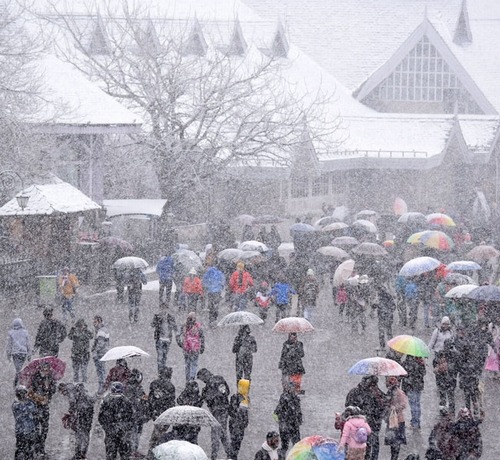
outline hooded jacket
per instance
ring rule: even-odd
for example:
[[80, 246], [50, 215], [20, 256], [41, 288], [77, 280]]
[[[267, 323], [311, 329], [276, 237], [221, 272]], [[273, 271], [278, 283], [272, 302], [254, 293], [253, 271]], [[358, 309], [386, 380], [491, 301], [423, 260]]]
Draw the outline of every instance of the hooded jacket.
[[348, 418], [344, 425], [342, 431], [342, 435], [340, 440], [339, 447], [343, 447], [347, 445], [351, 448], [361, 449], [366, 447], [366, 443], [360, 443], [356, 441], [355, 433], [358, 429], [362, 427], [366, 429], [368, 436], [371, 432], [371, 429], [364, 416], [362, 415], [356, 415]]
[[8, 332], [8, 336], [6, 350], [7, 358], [10, 359], [14, 355], [31, 355], [31, 347], [29, 335], [22, 322], [21, 318], [15, 318], [12, 323], [11, 328]]

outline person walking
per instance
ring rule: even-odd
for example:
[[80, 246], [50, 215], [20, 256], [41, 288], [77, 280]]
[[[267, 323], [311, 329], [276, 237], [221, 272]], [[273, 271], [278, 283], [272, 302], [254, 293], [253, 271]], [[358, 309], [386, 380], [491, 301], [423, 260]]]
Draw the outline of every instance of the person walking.
[[411, 427], [417, 429], [421, 429], [421, 394], [424, 389], [424, 379], [426, 372], [425, 362], [422, 358], [406, 355], [403, 364], [403, 366], [407, 373], [407, 375], [402, 378], [402, 390], [407, 395], [411, 412]]
[[116, 460], [120, 454], [120, 460], [130, 460], [131, 456], [131, 451], [130, 440], [132, 428], [133, 412], [133, 405], [124, 395], [124, 385], [120, 382], [112, 382], [110, 388], [110, 392], [104, 399], [99, 409], [98, 420], [105, 433], [105, 441], [106, 460]]
[[245, 430], [248, 426], [249, 422], [249, 396], [250, 381], [246, 379], [242, 379], [237, 382], [237, 392], [231, 396], [229, 404], [229, 430], [231, 441], [232, 460], [237, 460]]
[[342, 451], [347, 447], [346, 460], [364, 460], [367, 445], [367, 441], [371, 432], [371, 428], [368, 423], [360, 408], [355, 406], [351, 406], [351, 415], [346, 420], [342, 429], [342, 433], [338, 448]]
[[296, 393], [303, 394], [306, 392], [302, 389], [302, 377], [305, 371], [302, 361], [304, 354], [303, 343], [297, 339], [297, 333], [289, 333], [288, 338], [283, 344], [282, 350], [278, 367], [282, 372], [282, 378], [283, 384], [289, 382], [293, 383]]
[[253, 364], [253, 353], [257, 353], [257, 344], [255, 338], [251, 333], [249, 325], [241, 325], [234, 341], [232, 351], [235, 355], [236, 359], [236, 381], [238, 382], [243, 378], [244, 378], [251, 382], [251, 376]]
[[176, 322], [174, 317], [165, 306], [166, 304], [162, 304], [164, 307], [160, 309], [159, 313], [155, 314], [152, 321], [151, 326], [154, 330], [154, 338], [157, 357], [157, 363], [158, 373], [160, 374], [161, 370], [165, 368], [168, 354], [174, 335], [177, 335], [178, 330]]
[[138, 322], [140, 302], [142, 295], [142, 286], [147, 284], [147, 279], [141, 269], [137, 268], [132, 270], [128, 277], [127, 282], [128, 299], [129, 307], [129, 323]]
[[204, 353], [205, 345], [205, 338], [202, 325], [197, 320], [195, 312], [190, 312], [187, 316], [185, 324], [181, 328], [179, 333], [176, 337], [177, 343], [182, 349], [184, 354], [186, 383], [187, 381], [195, 379], [197, 374], [199, 356]]
[[457, 353], [452, 342], [446, 340], [444, 349], [436, 353], [433, 360], [433, 368], [437, 387], [440, 406], [446, 408], [450, 413], [455, 414], [455, 390], [457, 383], [457, 376], [458, 372], [457, 361], [458, 358]]
[[70, 407], [73, 413], [75, 422], [74, 426], [75, 430], [75, 453], [74, 460], [85, 460], [87, 456], [94, 412], [94, 399], [88, 395], [88, 394], [83, 383], [78, 383], [74, 389], [74, 397]]
[[19, 385], [15, 391], [16, 400], [12, 404], [12, 410], [15, 422], [15, 427], [16, 447], [14, 460], [32, 460], [35, 458], [37, 438], [37, 409], [35, 404], [28, 396], [28, 390], [25, 386]]
[[279, 458], [278, 450], [280, 443], [280, 438], [279, 434], [275, 431], [271, 431], [266, 434], [266, 441], [262, 444], [261, 448], [257, 451], [255, 455], [254, 460], [278, 460]]
[[22, 318], [15, 318], [12, 322], [11, 328], [9, 330], [7, 336], [6, 355], [8, 361], [12, 361], [15, 369], [14, 388], [18, 385], [19, 374], [26, 361], [31, 361], [31, 347], [30, 338], [28, 332], [25, 328], [21, 319]]
[[68, 314], [73, 320], [75, 316], [74, 311], [74, 302], [78, 289], [80, 285], [79, 281], [75, 274], [70, 271], [69, 267], [64, 267], [62, 270], [61, 275], [58, 276], [57, 281], [58, 290], [61, 297], [62, 303], [62, 311], [64, 320], [66, 323]]
[[105, 391], [104, 387], [106, 374], [106, 369], [105, 362], [101, 361], [100, 360], [109, 349], [110, 336], [108, 331], [104, 325], [103, 318], [98, 315], [94, 316], [93, 322], [95, 333], [91, 351], [92, 358], [95, 366], [98, 380], [98, 391], [97, 393], [100, 397]]
[[273, 285], [272, 289], [270, 294], [274, 301], [276, 305], [276, 322], [283, 318], [290, 316], [290, 312], [291, 306], [292, 295], [297, 294], [297, 293], [290, 283], [287, 282], [284, 275], [280, 274], [279, 277], [279, 281]]
[[157, 264], [156, 268], [156, 272], [159, 278], [159, 305], [167, 308], [170, 306], [171, 296], [173, 285], [173, 281], [175, 269], [175, 263], [173, 258], [170, 254], [166, 254], [161, 257]]
[[129, 380], [131, 376], [131, 371], [125, 358], [116, 359], [115, 366], [110, 369], [106, 378], [104, 386], [104, 390], [108, 390], [113, 382], [118, 382], [122, 383], [124, 390], [128, 384]]
[[482, 421], [474, 419], [469, 409], [464, 407], [458, 411], [457, 419], [451, 429], [452, 436], [456, 447], [456, 460], [468, 460], [479, 459], [482, 455], [482, 450], [483, 446], [481, 433], [479, 427]]
[[314, 270], [308, 269], [306, 273], [306, 277], [300, 286], [298, 292], [298, 300], [299, 304], [303, 307], [304, 318], [312, 323], [316, 308], [317, 298], [319, 294], [319, 284], [315, 276]]
[[39, 325], [35, 339], [34, 350], [39, 350], [39, 354], [41, 357], [46, 356], [57, 356], [59, 352], [59, 345], [65, 340], [67, 333], [66, 328], [63, 323], [53, 317], [53, 308], [45, 308], [43, 311], [44, 318]]
[[293, 445], [301, 439], [300, 432], [300, 427], [303, 423], [303, 419], [300, 400], [296, 393], [295, 388], [292, 382], [285, 382], [283, 385], [283, 390], [278, 403], [274, 411], [274, 416], [277, 420], [279, 425], [279, 432], [281, 440], [281, 447], [279, 450], [279, 458], [284, 459], [290, 444]]
[[406, 433], [405, 426], [404, 411], [408, 405], [408, 399], [404, 392], [399, 387], [399, 381], [397, 377], [392, 376], [387, 378], [386, 382], [387, 390], [387, 399], [388, 403], [387, 407], [386, 418], [387, 428], [385, 438], [385, 445], [389, 445], [391, 454], [390, 460], [397, 460], [399, 456], [400, 448], [402, 444], [406, 444]]
[[142, 458], [143, 456], [139, 451], [140, 438], [143, 430], [143, 426], [150, 418], [148, 399], [147, 395], [142, 387], [143, 375], [139, 370], [134, 368], [131, 372], [126, 386], [124, 388], [124, 395], [132, 404], [133, 411], [131, 420], [130, 443], [131, 456]]
[[247, 306], [247, 297], [250, 290], [254, 285], [254, 281], [250, 273], [245, 268], [244, 263], [238, 262], [236, 266], [236, 271], [233, 272], [229, 280], [229, 288], [232, 295], [233, 311], [245, 311]]
[[92, 333], [83, 319], [79, 319], [70, 330], [68, 337], [73, 343], [71, 351], [71, 357], [74, 376], [74, 382], [87, 382], [87, 370], [90, 357], [90, 343], [93, 337]]
[[209, 327], [215, 327], [217, 323], [219, 311], [219, 307], [222, 297], [222, 293], [225, 287], [226, 282], [224, 273], [215, 265], [211, 265], [207, 269], [202, 279], [203, 290], [206, 294], [209, 313]]
[[204, 292], [202, 283], [199, 277], [195, 268], [191, 268], [188, 274], [184, 279], [182, 290], [184, 298], [186, 308], [190, 311], [197, 311], [198, 304], [203, 297]]
[[377, 309], [378, 331], [380, 350], [384, 350], [387, 342], [392, 338], [392, 326], [394, 318], [394, 312], [396, 309], [395, 297], [390, 293], [386, 285], [381, 285], [376, 289], [377, 297], [376, 295], [377, 301], [372, 307]]
[[442, 351], [444, 348], [445, 341], [449, 340], [454, 341], [455, 334], [451, 326], [451, 322], [449, 317], [443, 315], [440, 326], [435, 328], [430, 339], [428, 344], [428, 348], [435, 353]]
[[[187, 382], [185, 388], [177, 398], [177, 405], [185, 405], [197, 407], [202, 407], [203, 403], [198, 383], [194, 380]], [[201, 429], [201, 426], [191, 425], [177, 425], [184, 435], [184, 439], [194, 444], [198, 444], [198, 435]]]

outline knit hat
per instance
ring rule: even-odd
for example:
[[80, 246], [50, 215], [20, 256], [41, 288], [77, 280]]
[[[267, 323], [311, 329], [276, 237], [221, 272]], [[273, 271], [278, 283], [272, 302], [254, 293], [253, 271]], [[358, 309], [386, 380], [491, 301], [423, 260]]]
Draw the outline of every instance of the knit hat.
[[196, 269], [194, 267], [190, 269], [188, 273], [188, 274], [192, 275], [196, 275], [197, 273]]
[[315, 274], [313, 269], [308, 269], [306, 273], [309, 276], [314, 276]]
[[238, 262], [236, 266], [237, 270], [243, 270], [245, 266], [246, 265], [242, 262]]
[[449, 317], [447, 316], [443, 316], [442, 321], [441, 319], [441, 324], [450, 324], [451, 322]]

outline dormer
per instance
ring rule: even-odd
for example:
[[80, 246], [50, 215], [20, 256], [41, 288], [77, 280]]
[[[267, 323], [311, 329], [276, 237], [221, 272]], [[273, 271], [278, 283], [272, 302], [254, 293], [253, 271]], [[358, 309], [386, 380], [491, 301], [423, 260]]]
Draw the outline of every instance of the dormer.
[[226, 54], [231, 55], [241, 56], [245, 54], [248, 46], [244, 38], [239, 20], [236, 20], [234, 26], [231, 36], [230, 42]]
[[159, 51], [161, 47], [159, 39], [155, 28], [152, 20], [149, 17], [145, 28], [141, 35], [140, 42], [140, 46], [142, 47], [150, 53], [155, 55]]
[[205, 39], [200, 25], [196, 17], [195, 19], [191, 31], [187, 40], [184, 45], [183, 49], [184, 55], [194, 55], [203, 56], [207, 53], [208, 46]]
[[271, 50], [272, 56], [276, 57], [285, 58], [288, 56], [289, 46], [288, 41], [286, 37], [284, 29], [281, 23], [279, 23], [271, 45]]
[[99, 12], [93, 29], [88, 47], [89, 54], [96, 55], [111, 55], [111, 48], [110, 43], [103, 20]]
[[457, 22], [454, 35], [453, 40], [457, 45], [461, 45], [468, 44], [472, 42], [472, 35], [470, 27], [469, 17], [467, 7], [467, 0], [462, 0], [461, 9]]

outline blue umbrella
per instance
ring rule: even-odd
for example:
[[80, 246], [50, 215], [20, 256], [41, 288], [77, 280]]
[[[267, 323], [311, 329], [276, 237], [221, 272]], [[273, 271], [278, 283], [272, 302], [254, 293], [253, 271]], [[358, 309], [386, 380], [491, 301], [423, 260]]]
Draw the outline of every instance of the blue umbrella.
[[399, 273], [400, 276], [408, 277], [417, 276], [424, 273], [431, 271], [435, 269], [441, 265], [440, 261], [434, 258], [430, 257], [418, 257], [411, 260], [404, 264]]
[[473, 271], [480, 270], [481, 266], [475, 262], [471, 261], [456, 261], [447, 265], [447, 269], [451, 271]]
[[500, 287], [492, 285], [488, 285], [486, 286], [481, 286], [474, 289], [466, 295], [467, 298], [478, 301], [500, 301]]
[[314, 232], [315, 228], [311, 225], [301, 222], [299, 222], [292, 225], [289, 230], [292, 237], [296, 234], [299, 233], [307, 233]]

